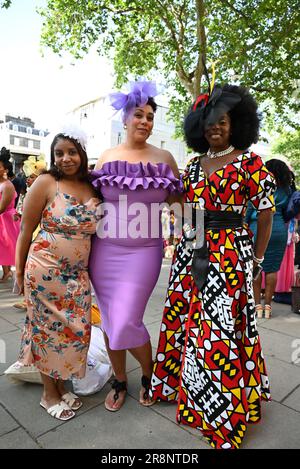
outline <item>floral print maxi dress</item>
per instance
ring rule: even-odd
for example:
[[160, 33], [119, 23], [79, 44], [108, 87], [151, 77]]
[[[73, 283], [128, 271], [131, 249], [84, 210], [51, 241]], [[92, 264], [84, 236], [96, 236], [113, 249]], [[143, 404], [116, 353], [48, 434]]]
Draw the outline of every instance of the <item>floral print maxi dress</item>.
[[96, 205], [80, 204], [75, 197], [58, 191], [58, 185], [54, 201], [44, 209], [41, 222], [41, 230], [29, 249], [25, 272], [24, 284], [27, 303], [27, 312], [21, 344], [20, 361], [25, 365], [35, 364], [41, 372], [56, 379], [69, 379], [73, 377], [82, 378], [85, 374], [85, 367], [90, 338], [90, 318], [91, 296], [90, 284], [87, 269], [90, 249], [91, 235], [96, 231]]
[[[209, 269], [202, 293], [197, 288], [190, 273], [193, 250], [185, 233], [176, 249], [171, 270], [169, 285], [152, 379], [151, 395], [155, 399], [177, 402], [177, 418], [178, 422], [200, 429], [213, 448], [239, 448], [245, 433], [247, 422], [256, 423], [261, 419], [260, 400], [270, 400], [269, 383], [257, 329], [252, 283], [252, 235], [247, 225], [234, 229], [211, 229], [206, 231], [206, 240], [209, 252]], [[206, 209], [234, 212], [244, 215], [249, 199], [258, 211], [275, 210], [273, 195], [275, 184], [273, 178], [261, 161], [261, 157], [247, 151], [206, 178], [197, 157], [191, 160], [183, 177], [186, 201], [196, 208], [200, 205]]]

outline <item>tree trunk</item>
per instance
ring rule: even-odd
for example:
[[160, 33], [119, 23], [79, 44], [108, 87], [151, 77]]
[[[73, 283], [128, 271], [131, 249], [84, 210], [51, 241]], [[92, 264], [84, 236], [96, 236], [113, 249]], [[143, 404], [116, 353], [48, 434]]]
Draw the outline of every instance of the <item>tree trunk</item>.
[[197, 65], [195, 70], [193, 86], [193, 100], [200, 94], [201, 88], [201, 81], [204, 71], [204, 65], [206, 62], [206, 56], [207, 46], [206, 33], [204, 23], [204, 19], [206, 15], [205, 6], [204, 0], [196, 0], [197, 27], [197, 39], [199, 47], [199, 52]]

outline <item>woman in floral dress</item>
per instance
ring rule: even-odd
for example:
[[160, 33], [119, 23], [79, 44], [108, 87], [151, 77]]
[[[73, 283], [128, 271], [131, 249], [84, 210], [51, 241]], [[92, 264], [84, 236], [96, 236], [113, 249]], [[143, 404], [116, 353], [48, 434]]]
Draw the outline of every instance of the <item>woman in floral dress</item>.
[[[247, 90], [241, 87], [225, 85], [221, 88], [216, 86], [210, 95], [200, 95], [186, 118], [184, 127], [187, 144], [202, 155], [192, 158], [183, 177], [186, 203], [192, 204], [194, 211], [192, 227], [184, 233], [174, 256], [152, 381], [152, 398], [177, 403], [177, 422], [198, 428], [214, 448], [239, 448], [248, 424], [260, 421], [260, 401], [270, 399], [269, 384], [257, 329], [252, 280], [258, 273], [269, 238], [272, 224], [274, 181], [259, 156], [248, 150], [249, 146], [257, 141], [259, 125], [256, 103]], [[243, 219], [249, 199], [259, 212], [256, 244], [252, 244], [252, 234]], [[192, 230], [198, 235], [204, 228], [204, 243], [195, 247], [188, 242]], [[200, 209], [205, 209], [204, 225], [198, 222]]]
[[[79, 409], [82, 403], [77, 396], [65, 390], [64, 381], [73, 377], [82, 378], [85, 373], [86, 361], [90, 338], [90, 319], [91, 293], [87, 268], [90, 249], [91, 235], [96, 231], [96, 209], [99, 202], [87, 178], [88, 170], [84, 136], [77, 130], [73, 128], [66, 130], [55, 136], [51, 146], [51, 168], [48, 173], [39, 176], [28, 192], [24, 204], [20, 236], [17, 243], [16, 266], [16, 280], [21, 294], [25, 289], [25, 297], [27, 301], [27, 310], [19, 360], [25, 365], [34, 364], [40, 370], [44, 388], [40, 404], [51, 415], [61, 420], [67, 420], [75, 416], [73, 411]], [[38, 224], [42, 227], [36, 238], [32, 241], [32, 235]]]

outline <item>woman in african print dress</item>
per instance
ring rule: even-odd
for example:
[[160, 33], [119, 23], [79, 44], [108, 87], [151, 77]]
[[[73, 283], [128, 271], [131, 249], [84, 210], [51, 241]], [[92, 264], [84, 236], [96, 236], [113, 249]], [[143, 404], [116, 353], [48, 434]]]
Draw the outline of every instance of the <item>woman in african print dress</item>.
[[[196, 209], [204, 208], [204, 244], [194, 249], [190, 241], [191, 233], [198, 234], [202, 227], [193, 221], [200, 217], [193, 216], [192, 228], [185, 230], [174, 256], [156, 359], [152, 379], [152, 397], [157, 400], [177, 401], [177, 421], [200, 429], [213, 448], [239, 448], [248, 424], [260, 421], [260, 403], [262, 399], [270, 400], [269, 383], [256, 324], [253, 290], [253, 275], [257, 275], [270, 236], [274, 206], [273, 194], [276, 184], [259, 156], [249, 151], [248, 146], [257, 141], [259, 125], [256, 102], [245, 88], [226, 85], [221, 88], [216, 86], [210, 95], [200, 95], [185, 120], [184, 127], [187, 145], [201, 154], [190, 161], [183, 176], [185, 191], [185, 202], [193, 205], [194, 214], [201, 213]], [[249, 199], [259, 212], [257, 237], [254, 247], [252, 241], [252, 234], [243, 219]]]

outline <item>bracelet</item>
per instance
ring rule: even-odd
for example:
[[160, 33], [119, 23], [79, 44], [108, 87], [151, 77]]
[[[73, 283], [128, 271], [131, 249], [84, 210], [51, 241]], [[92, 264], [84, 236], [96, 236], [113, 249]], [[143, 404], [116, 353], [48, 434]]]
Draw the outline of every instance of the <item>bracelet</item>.
[[261, 264], [264, 260], [264, 256], [261, 258], [256, 257], [253, 253], [253, 259], [257, 264]]

